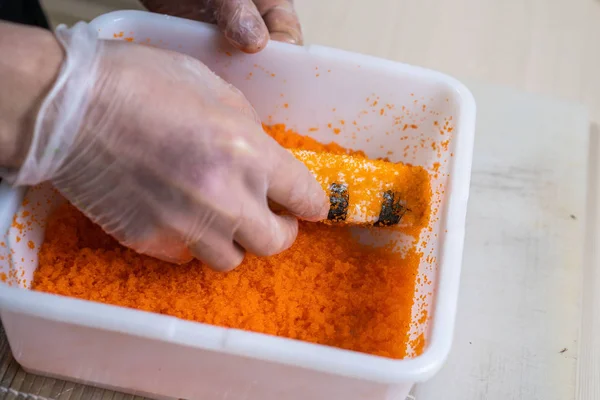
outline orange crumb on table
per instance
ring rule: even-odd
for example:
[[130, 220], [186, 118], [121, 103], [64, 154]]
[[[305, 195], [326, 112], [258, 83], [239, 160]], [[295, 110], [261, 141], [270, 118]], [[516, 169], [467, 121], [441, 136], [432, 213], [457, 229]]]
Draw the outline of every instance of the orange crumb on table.
[[[271, 257], [259, 257], [249, 254], [241, 266], [229, 273], [214, 272], [197, 260], [180, 267], [138, 254], [121, 246], [71, 205], [65, 204], [57, 209], [48, 220], [45, 239], [39, 254], [39, 267], [35, 273], [32, 288], [36, 290], [148, 311], [215, 325], [264, 333], [399, 359], [407, 356], [407, 344], [420, 355], [425, 345], [424, 335], [410, 341], [409, 333], [412, 321], [412, 310], [419, 266], [423, 254], [414, 246], [401, 255], [387, 247], [379, 248], [358, 244], [347, 226], [335, 226], [317, 223], [300, 222], [298, 238], [289, 250]], [[289, 130], [283, 125], [265, 126], [265, 131], [286, 148], [365, 156], [360, 152], [353, 152], [334, 143], [324, 144]], [[418, 232], [428, 224], [424, 221]]]

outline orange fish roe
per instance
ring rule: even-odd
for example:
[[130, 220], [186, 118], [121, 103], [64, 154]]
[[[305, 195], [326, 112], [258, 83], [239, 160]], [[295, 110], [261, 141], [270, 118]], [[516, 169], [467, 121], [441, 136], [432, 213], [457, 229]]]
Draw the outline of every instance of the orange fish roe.
[[[39, 253], [39, 266], [31, 286], [35, 290], [169, 315], [189, 320], [264, 333], [399, 359], [406, 356], [411, 320], [411, 314], [419, 264], [423, 255], [414, 246], [401, 256], [387, 249], [361, 245], [354, 239], [348, 226], [301, 222], [297, 240], [290, 249], [276, 256], [260, 258], [249, 254], [240, 267], [229, 273], [214, 272], [198, 261], [178, 266], [138, 254], [121, 246], [72, 206], [67, 204], [57, 209], [48, 220], [45, 240]], [[282, 134], [286, 127], [266, 128], [284, 146], [321, 151], [326, 148], [346, 155], [346, 150], [334, 144], [324, 145], [296, 134]], [[420, 230], [429, 222], [424, 218]], [[417, 352], [421, 352], [423, 347], [418, 345]], [[428, 204], [428, 197], [421, 200]]]
[[322, 152], [326, 152], [334, 154], [351, 154], [355, 156], [366, 157], [362, 151], [353, 151], [345, 148], [333, 142], [327, 144], [323, 144], [308, 136], [301, 135], [291, 130], [287, 129], [284, 124], [267, 125], [263, 125], [264, 130], [278, 142], [281, 146], [292, 149], [299, 149]]

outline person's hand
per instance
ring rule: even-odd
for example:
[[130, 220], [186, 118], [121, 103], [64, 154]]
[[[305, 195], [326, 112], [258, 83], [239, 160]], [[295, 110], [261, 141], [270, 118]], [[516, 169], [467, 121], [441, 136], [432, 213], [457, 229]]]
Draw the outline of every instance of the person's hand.
[[219, 270], [229, 270], [242, 263], [245, 249], [261, 257], [284, 251], [294, 242], [298, 227], [296, 217], [275, 215], [268, 206], [268, 198], [302, 219], [320, 220], [326, 217], [329, 206], [327, 196], [305, 166], [264, 132], [255, 111], [239, 91], [218, 77], [198, 60], [182, 54], [123, 42], [98, 40], [94, 31], [83, 22], [72, 28], [59, 27], [56, 34], [66, 49], [67, 57], [54, 87], [40, 108], [30, 150], [20, 168], [6, 176], [15, 185], [31, 185], [49, 180], [70, 201], [121, 243], [139, 252], [173, 262], [189, 261], [192, 255]]
[[142, 4], [150, 11], [211, 23], [217, 24], [228, 40], [236, 47], [245, 52], [254, 53], [263, 49], [269, 39], [301, 45], [303, 40], [302, 33], [298, 17], [294, 9], [293, 0], [141, 0]]

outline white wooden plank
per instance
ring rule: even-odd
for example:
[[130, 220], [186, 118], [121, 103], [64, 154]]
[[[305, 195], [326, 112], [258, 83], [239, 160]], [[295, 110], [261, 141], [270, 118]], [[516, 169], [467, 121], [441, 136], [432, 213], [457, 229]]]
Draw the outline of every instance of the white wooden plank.
[[431, 381], [417, 387], [415, 394], [416, 400], [512, 400], [561, 400], [574, 398], [580, 329], [587, 158], [589, 126], [587, 114], [581, 106], [484, 85], [471, 85], [478, 103], [478, 122], [464, 261], [455, 342], [450, 358], [440, 374]]
[[600, 180], [600, 129], [594, 124], [591, 129], [589, 153], [588, 199], [586, 221], [586, 238], [584, 260], [584, 278], [583, 282], [581, 339], [578, 375], [577, 400], [595, 400], [600, 398], [600, 289], [600, 271], [598, 267], [600, 263], [600, 236], [598, 230], [600, 223], [600, 214], [598, 208], [600, 197], [599, 186]]

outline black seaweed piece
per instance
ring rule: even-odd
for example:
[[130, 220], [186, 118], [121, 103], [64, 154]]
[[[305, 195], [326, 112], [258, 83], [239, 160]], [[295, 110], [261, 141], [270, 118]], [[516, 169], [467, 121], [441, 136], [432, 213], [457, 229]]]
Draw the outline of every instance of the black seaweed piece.
[[347, 215], [348, 211], [349, 199], [348, 188], [347, 184], [332, 183], [329, 188], [330, 190], [330, 207], [328, 215], [328, 220], [337, 221], [342, 221], [346, 220]]
[[395, 197], [395, 193], [390, 190], [383, 193], [383, 198], [382, 207], [379, 216], [378, 221], [374, 225], [379, 227], [382, 226], [390, 226], [397, 225], [408, 210], [402, 203], [400, 199]]

